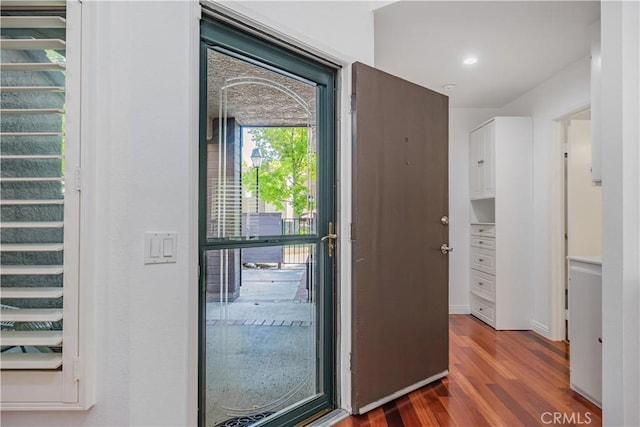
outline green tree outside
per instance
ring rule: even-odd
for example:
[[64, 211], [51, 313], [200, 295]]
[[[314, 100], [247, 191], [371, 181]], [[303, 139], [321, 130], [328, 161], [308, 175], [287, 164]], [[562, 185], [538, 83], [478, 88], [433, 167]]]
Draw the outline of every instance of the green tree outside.
[[[304, 127], [290, 127], [284, 128], [265, 127], [261, 128], [250, 128], [248, 132], [260, 150], [263, 159], [259, 172], [259, 194], [260, 200], [273, 205], [279, 210], [284, 210], [287, 203], [293, 207], [295, 217], [299, 217], [306, 211], [315, 206], [309, 206], [309, 183], [314, 184], [316, 180], [316, 154], [309, 152], [308, 128]], [[243, 162], [243, 171], [242, 182], [245, 189], [255, 189], [256, 173], [252, 165]]]

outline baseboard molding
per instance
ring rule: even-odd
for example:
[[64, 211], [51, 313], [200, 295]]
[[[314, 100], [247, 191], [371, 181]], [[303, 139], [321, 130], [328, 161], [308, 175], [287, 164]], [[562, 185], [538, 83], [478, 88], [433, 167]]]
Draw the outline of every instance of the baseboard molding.
[[414, 391], [424, 386], [442, 378], [448, 375], [449, 371], [445, 369], [445, 371], [430, 377], [424, 380], [414, 384], [377, 401], [366, 405], [359, 409], [358, 414], [363, 414], [382, 405]]
[[535, 332], [547, 339], [552, 340], [553, 340], [552, 333], [549, 327], [538, 322], [534, 320], [531, 320], [531, 329]]
[[449, 305], [449, 314], [469, 314], [471, 313], [469, 305]]

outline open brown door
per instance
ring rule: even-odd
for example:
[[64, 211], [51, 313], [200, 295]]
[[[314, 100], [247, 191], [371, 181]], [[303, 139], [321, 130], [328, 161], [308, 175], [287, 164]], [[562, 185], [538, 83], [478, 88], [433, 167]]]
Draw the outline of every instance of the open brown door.
[[363, 413], [446, 375], [448, 371], [448, 255], [441, 252], [441, 246], [448, 243], [448, 220], [442, 217], [448, 215], [448, 97], [362, 64], [356, 62], [353, 66], [352, 99], [354, 131], [353, 160], [353, 289], [352, 400], [354, 413]]

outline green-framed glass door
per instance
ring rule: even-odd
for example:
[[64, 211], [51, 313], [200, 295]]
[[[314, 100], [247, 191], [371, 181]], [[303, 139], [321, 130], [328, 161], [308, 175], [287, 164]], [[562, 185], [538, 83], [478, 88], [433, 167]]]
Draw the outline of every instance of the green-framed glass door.
[[199, 337], [199, 422], [201, 426], [235, 425], [242, 419], [255, 420], [254, 425], [294, 425], [334, 407], [334, 258], [330, 257], [327, 237], [334, 221], [335, 203], [335, 70], [218, 21], [207, 18], [201, 23], [199, 214], [200, 292]]

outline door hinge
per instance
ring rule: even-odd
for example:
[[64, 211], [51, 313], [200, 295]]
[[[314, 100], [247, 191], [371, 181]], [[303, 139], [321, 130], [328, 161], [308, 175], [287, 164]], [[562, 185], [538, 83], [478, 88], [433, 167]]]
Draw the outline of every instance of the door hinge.
[[349, 365], [348, 367], [349, 371], [352, 371], [352, 354], [350, 351], [349, 356]]
[[356, 99], [355, 95], [352, 95], [351, 98], [350, 113], [351, 113], [355, 112], [356, 108]]
[[349, 237], [351, 241], [355, 241], [356, 240], [356, 236], [355, 227], [353, 223], [351, 223], [350, 226], [350, 235]]
[[74, 381], [79, 381], [80, 379], [80, 358], [78, 357], [74, 357], [73, 360], [73, 377]]
[[75, 190], [77, 191], [81, 191], [81, 170], [79, 166], [76, 166], [74, 173], [74, 182]]
[[565, 320], [569, 320], [569, 310], [567, 309], [565, 309]]

